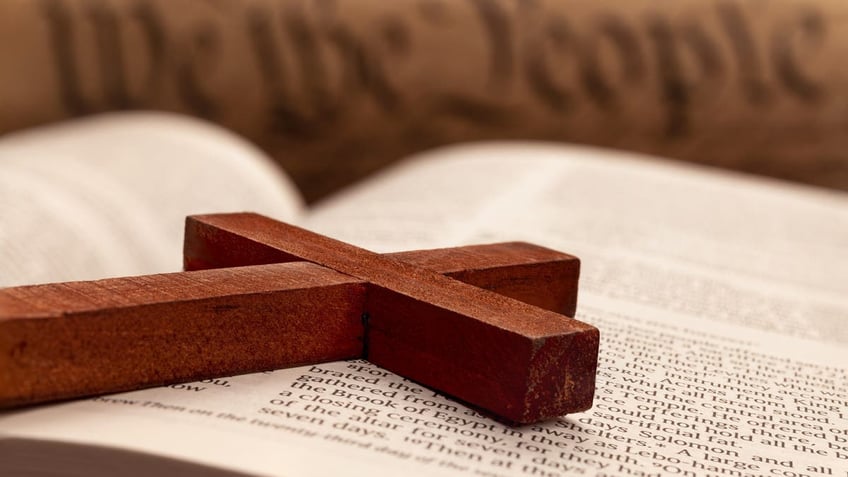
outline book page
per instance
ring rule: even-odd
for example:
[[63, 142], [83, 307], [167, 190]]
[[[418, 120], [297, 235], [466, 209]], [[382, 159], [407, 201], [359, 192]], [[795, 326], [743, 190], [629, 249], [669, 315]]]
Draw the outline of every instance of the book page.
[[316, 229], [380, 250], [429, 247], [469, 242], [526, 239], [579, 255], [584, 264], [577, 318], [598, 326], [602, 335], [596, 398], [592, 409], [533, 426], [507, 427], [433, 392], [362, 361], [341, 362], [184, 384], [1, 414], [0, 431], [8, 437], [55, 440], [129, 449], [263, 475], [368, 475], [401, 472], [411, 475], [653, 476], [658, 475], [844, 475], [848, 464], [848, 348], [837, 324], [846, 318], [846, 269], [836, 258], [844, 255], [848, 230], [844, 196], [626, 158], [626, 164], [607, 154], [590, 150], [504, 144], [440, 152], [441, 157], [413, 162], [318, 208], [307, 222]]
[[848, 267], [840, 258], [848, 254], [848, 198], [840, 193], [676, 163], [636, 154], [615, 153], [591, 148], [501, 143], [456, 147], [420, 156], [314, 208], [306, 224], [313, 229], [380, 252], [522, 239], [575, 254], [583, 260], [581, 292], [594, 292], [637, 303], [658, 305], [687, 315], [848, 344], [848, 330], [842, 325], [848, 317], [845, 298], [848, 294]]
[[159, 113], [136, 113], [107, 115], [5, 137], [0, 142], [0, 286], [156, 273], [180, 270], [184, 218], [188, 214], [230, 211], [255, 210], [280, 219], [295, 220], [303, 204], [299, 195], [286, 176], [274, 166], [266, 156], [231, 133], [194, 119]]

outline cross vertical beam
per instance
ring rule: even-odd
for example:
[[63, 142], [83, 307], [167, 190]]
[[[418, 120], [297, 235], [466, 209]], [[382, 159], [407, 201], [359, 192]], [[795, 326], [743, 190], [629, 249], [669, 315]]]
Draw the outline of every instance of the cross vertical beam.
[[364, 304], [365, 285], [361, 280], [309, 263], [300, 262], [249, 267], [8, 288], [0, 290], [0, 407], [4, 407], [259, 371], [321, 361], [345, 359], [362, 355], [361, 311]]

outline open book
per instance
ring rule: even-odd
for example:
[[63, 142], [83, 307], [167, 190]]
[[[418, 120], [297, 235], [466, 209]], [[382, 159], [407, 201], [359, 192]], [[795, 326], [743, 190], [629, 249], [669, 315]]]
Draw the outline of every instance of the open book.
[[[259, 153], [223, 132], [179, 119], [144, 117], [106, 120], [11, 138], [0, 149], [0, 255], [3, 284], [173, 270], [179, 268], [179, 231], [184, 214], [252, 209], [379, 252], [511, 240], [530, 241], [580, 256], [583, 266], [577, 317], [602, 330], [596, 399], [591, 410], [532, 426], [508, 427], [364, 361], [338, 362], [164, 387], [0, 413], [0, 475], [17, 475], [25, 470], [100, 475], [164, 472], [209, 475], [392, 475], [560, 476], [565, 475], [808, 476], [848, 474], [848, 196], [678, 164], [643, 156], [543, 144], [479, 144], [426, 153], [306, 210], [289, 184]], [[19, 229], [33, 235], [15, 247], [37, 246], [28, 258], [10, 243]], [[49, 266], [35, 264], [38, 256], [48, 256]]]

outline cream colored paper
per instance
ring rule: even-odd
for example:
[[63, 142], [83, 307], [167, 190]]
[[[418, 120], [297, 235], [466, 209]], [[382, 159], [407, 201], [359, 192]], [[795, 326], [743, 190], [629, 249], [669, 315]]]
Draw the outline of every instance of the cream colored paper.
[[[602, 339], [596, 398], [593, 409], [535, 426], [507, 428], [458, 404], [364, 362], [342, 362], [164, 387], [0, 415], [0, 430], [6, 437], [73, 442], [135, 450], [237, 471], [267, 475], [591, 475], [842, 475], [847, 463], [848, 338], [840, 325], [848, 318], [848, 271], [841, 260], [848, 245], [848, 200], [842, 195], [667, 164], [652, 158], [622, 157], [600, 150], [519, 144], [495, 144], [448, 150], [409, 163], [318, 207], [304, 222], [307, 226], [374, 249], [387, 250], [523, 238], [578, 254], [584, 262], [577, 317], [600, 327]], [[0, 460], [0, 466], [23, 465], [20, 458]]]

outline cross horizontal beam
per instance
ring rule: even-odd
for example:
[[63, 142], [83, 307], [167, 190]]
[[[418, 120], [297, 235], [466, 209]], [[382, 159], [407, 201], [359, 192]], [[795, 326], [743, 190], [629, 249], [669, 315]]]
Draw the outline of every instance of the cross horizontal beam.
[[[483, 409], [505, 420], [517, 423], [527, 423], [590, 408], [593, 396], [599, 339], [597, 328], [571, 318], [466, 284], [438, 273], [255, 214], [244, 213], [188, 217], [185, 255], [187, 264], [221, 261], [225, 265], [238, 263], [240, 256], [274, 255], [275, 260], [306, 260], [368, 282], [365, 307], [368, 317], [366, 333], [367, 359], [383, 367]], [[546, 284], [538, 284], [539, 290], [546, 290]]]

